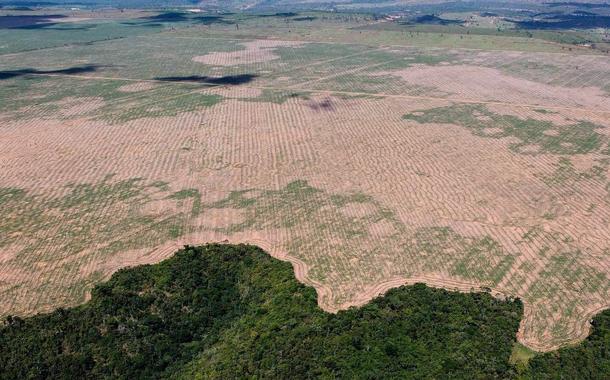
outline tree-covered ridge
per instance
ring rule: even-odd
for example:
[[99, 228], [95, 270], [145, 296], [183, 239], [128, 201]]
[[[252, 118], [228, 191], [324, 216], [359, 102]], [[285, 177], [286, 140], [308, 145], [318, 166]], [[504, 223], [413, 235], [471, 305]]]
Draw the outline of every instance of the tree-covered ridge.
[[317, 307], [315, 290], [296, 282], [290, 264], [275, 260], [256, 247], [244, 245], [207, 245], [200, 247], [187, 247], [162, 263], [121, 270], [108, 281], [96, 287], [89, 302], [79, 307], [25, 319], [9, 318], [0, 332], [0, 376], [7, 379], [24, 378], [164, 378], [174, 377], [227, 378], [257, 377], [262, 378], [368, 378], [377, 377], [439, 378], [449, 374], [454, 377], [503, 378], [512, 370], [508, 362], [522, 310], [520, 301], [499, 301], [486, 294], [459, 294], [418, 285], [399, 288], [361, 308], [330, 315]]
[[323, 311], [317, 306], [315, 290], [296, 281], [290, 264], [276, 260], [255, 246], [212, 244], [199, 247], [186, 247], [171, 258], [155, 265], [145, 265], [119, 271], [107, 282], [96, 286], [89, 302], [81, 306], [23, 319], [9, 316], [0, 330], [0, 379], [107, 378], [137, 379], [162, 378], [208, 379], [255, 378], [325, 378], [496, 379], [515, 378], [608, 378], [608, 343], [610, 339], [610, 313], [597, 317], [593, 334], [579, 346], [535, 357], [526, 368], [516, 369], [509, 361], [523, 307], [519, 300], [498, 300], [485, 293], [465, 294], [430, 288], [422, 284], [397, 288], [363, 306], [332, 314]]

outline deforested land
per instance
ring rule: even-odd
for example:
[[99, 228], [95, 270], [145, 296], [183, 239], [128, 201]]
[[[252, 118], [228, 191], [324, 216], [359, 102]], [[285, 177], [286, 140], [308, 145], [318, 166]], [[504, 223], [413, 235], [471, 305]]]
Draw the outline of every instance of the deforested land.
[[[469, 335], [477, 348], [457, 359], [441, 349], [406, 360], [436, 378], [463, 359], [483, 376], [535, 376], [533, 372], [569, 378], [587, 368], [588, 379], [610, 376], [602, 360], [610, 345], [605, 326], [610, 297], [610, 101], [609, 8], [599, 4], [561, 3], [473, 9], [474, 4], [416, 5], [399, 9], [388, 3], [373, 10], [358, 2], [319, 6], [317, 10], [277, 0], [272, 10], [268, 5], [196, 8], [50, 9], [3, 5], [0, 9], [0, 317], [9, 317], [0, 339], [22, 339], [25, 333], [38, 337], [30, 343], [57, 353], [57, 346], [44, 346], [40, 323], [59, 323], [63, 312], [99, 330], [96, 292], [126, 275], [122, 268], [160, 263], [183, 246], [219, 242], [255, 244], [274, 257], [292, 264], [293, 274], [321, 310], [306, 309], [328, 323], [334, 316], [349, 315], [349, 320], [404, 292], [406, 299], [431, 294], [510, 309], [512, 319], [496, 331], [511, 350], [498, 346], [477, 363], [486, 337]], [[210, 355], [223, 369], [229, 357], [204, 352], [217, 343], [172, 335], [159, 353], [159, 369], [146, 363], [99, 367], [119, 341], [96, 341], [102, 331], [64, 367], [104, 377], [112, 367], [146, 376], [170, 374], [162, 356], [180, 352], [179, 371], [203, 371], [195, 357]], [[311, 376], [366, 376], [352, 365], [369, 363], [344, 352], [335, 370]], [[394, 348], [378, 346], [380, 355], [367, 370], [383, 368]], [[63, 355], [85, 336], [67, 332]], [[306, 352], [318, 364], [323, 351]], [[173, 346], [198, 340], [192, 350]], [[468, 329], [462, 318], [450, 328]], [[328, 326], [337, 337], [348, 332]], [[227, 340], [224, 351], [237, 348]]]

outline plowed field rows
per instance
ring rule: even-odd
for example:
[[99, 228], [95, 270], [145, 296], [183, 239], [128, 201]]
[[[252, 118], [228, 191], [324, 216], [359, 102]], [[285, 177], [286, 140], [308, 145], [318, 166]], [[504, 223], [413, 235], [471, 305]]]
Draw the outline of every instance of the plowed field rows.
[[548, 350], [587, 336], [590, 316], [610, 305], [610, 71], [607, 57], [543, 52], [462, 50], [317, 41], [294, 41], [298, 35], [264, 39], [218, 38], [199, 29], [194, 31], [141, 36], [0, 56], [0, 315], [25, 315], [83, 302], [92, 286], [123, 266], [161, 261], [181, 245], [220, 241], [254, 243], [294, 265], [297, 278], [317, 288], [320, 306], [330, 311], [362, 304], [393, 286], [416, 282], [463, 291], [489, 290], [501, 297], [520, 297], [526, 306], [519, 341], [536, 350]]

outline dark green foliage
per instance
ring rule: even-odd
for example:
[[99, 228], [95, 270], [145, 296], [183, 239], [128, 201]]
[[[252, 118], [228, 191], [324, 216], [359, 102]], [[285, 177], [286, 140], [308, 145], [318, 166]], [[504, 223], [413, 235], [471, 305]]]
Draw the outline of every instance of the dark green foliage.
[[531, 379], [610, 379], [610, 310], [606, 310], [595, 317], [592, 324], [592, 332], [583, 342], [577, 345], [560, 349], [556, 351], [535, 356], [530, 361], [521, 378]]
[[171, 377], [199, 378], [419, 378], [505, 378], [512, 375], [512, 367], [508, 362], [522, 310], [520, 301], [499, 301], [486, 294], [463, 294], [428, 288], [422, 284], [394, 289], [361, 308], [330, 314], [318, 309], [315, 290], [296, 282], [290, 265], [272, 258], [258, 248], [244, 245], [208, 245], [199, 248], [187, 247], [172, 258], [156, 265], [147, 265], [119, 271], [107, 282], [96, 287], [89, 302], [79, 307], [24, 319], [9, 317], [0, 331], [0, 378], [13, 379], [42, 378], [163, 378]]

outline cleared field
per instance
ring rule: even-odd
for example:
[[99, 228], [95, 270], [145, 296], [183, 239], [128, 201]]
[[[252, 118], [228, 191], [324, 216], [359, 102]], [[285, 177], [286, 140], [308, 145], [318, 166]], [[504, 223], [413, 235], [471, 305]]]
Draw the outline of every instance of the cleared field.
[[[443, 49], [416, 44], [378, 45], [391, 31], [358, 29], [358, 45], [352, 27], [365, 24], [315, 20], [288, 26], [281, 20], [264, 22], [253, 19], [234, 24], [215, 24], [117, 39], [0, 55], [0, 309], [0, 314], [29, 314], [83, 302], [91, 285], [124, 266], [158, 262], [182, 245], [224, 240], [255, 243], [293, 264], [298, 279], [316, 287], [321, 307], [330, 311], [362, 304], [391, 287], [416, 282], [465, 291], [487, 289], [501, 297], [522, 297], [526, 308], [518, 339], [530, 348], [546, 351], [587, 336], [591, 315], [610, 306], [610, 65], [606, 56], [560, 52], [560, 45], [534, 40], [524, 52], [519, 44], [503, 45], [508, 37], [485, 36], [497, 50]], [[248, 32], [267, 38], [243, 39]]]

